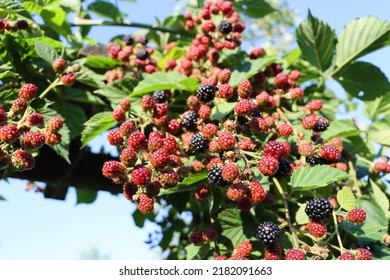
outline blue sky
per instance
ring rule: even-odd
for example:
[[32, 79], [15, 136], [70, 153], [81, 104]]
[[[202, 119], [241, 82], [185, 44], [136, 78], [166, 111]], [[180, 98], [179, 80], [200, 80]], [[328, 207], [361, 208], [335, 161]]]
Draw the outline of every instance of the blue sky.
[[[104, 192], [100, 192], [96, 201], [90, 205], [76, 205], [76, 194], [74, 188], [70, 188], [69, 192], [65, 201], [46, 199], [40, 194], [23, 191], [27, 182], [18, 180], [10, 180], [9, 183], [0, 182], [0, 194], [8, 200], [0, 202], [0, 259], [77, 259], [81, 257], [82, 252], [94, 247], [102, 254], [107, 255], [112, 259], [156, 259], [160, 258], [158, 251], [151, 251], [144, 242], [147, 238], [149, 230], [153, 229], [152, 224], [141, 230], [134, 226], [131, 215], [135, 207], [121, 196], [114, 196]], [[305, 18], [309, 7], [314, 16], [327, 22], [335, 29], [337, 34], [351, 20], [357, 17], [370, 15], [383, 19], [390, 20], [389, 10], [390, 4], [380, 0], [362, 1], [328, 1], [289, 0], [291, 7], [301, 10], [301, 18]], [[176, 1], [172, 0], [157, 1], [153, 0], [139, 0], [136, 4], [124, 2], [120, 2], [123, 11], [129, 15], [129, 19], [135, 22], [153, 23], [155, 17], [162, 19], [171, 14]], [[362, 60], [372, 62], [380, 68], [390, 78], [390, 67], [389, 63], [390, 47], [362, 58]], [[90, 35], [101, 42], [106, 42], [113, 34], [122, 33], [132, 33], [135, 29], [119, 29], [113, 33], [112, 28], [95, 28]], [[94, 142], [93, 149], [98, 150], [101, 143], [105, 141], [104, 137], [98, 137]], [[155, 3], [164, 3], [159, 6]]]

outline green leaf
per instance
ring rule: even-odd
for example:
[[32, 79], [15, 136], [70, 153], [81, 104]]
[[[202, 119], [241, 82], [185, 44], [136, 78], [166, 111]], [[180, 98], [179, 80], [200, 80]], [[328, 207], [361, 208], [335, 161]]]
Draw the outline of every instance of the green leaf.
[[390, 125], [384, 120], [380, 120], [382, 121], [377, 121], [373, 122], [369, 128], [368, 133], [368, 138], [369, 140], [385, 146], [390, 146]]
[[118, 66], [124, 64], [119, 60], [113, 59], [108, 57], [96, 56], [88, 56], [87, 55], [86, 60], [84, 65], [90, 68], [101, 69], [109, 70], [114, 68]]
[[121, 21], [121, 14], [117, 7], [114, 5], [108, 2], [102, 1], [98, 1], [92, 3], [88, 5], [88, 9], [98, 15], [105, 18], [109, 18], [113, 20], [114, 22], [118, 22]]
[[7, 200], [2, 196], [0, 194], [0, 201], [5, 200], [3, 201]]
[[326, 23], [312, 16], [309, 10], [308, 18], [300, 24], [296, 32], [298, 44], [302, 51], [303, 58], [310, 62], [314, 66], [323, 72], [330, 67], [332, 60], [334, 52], [334, 40], [335, 34], [333, 29]]
[[199, 81], [194, 78], [189, 78], [186, 76], [177, 72], [170, 72], [166, 73], [156, 72], [149, 75], [145, 75], [145, 77], [134, 89], [130, 96], [139, 96], [145, 93], [150, 93], [159, 90], [175, 89], [188, 91], [191, 92], [195, 91], [199, 85]]
[[35, 43], [35, 50], [38, 55], [50, 64], [52, 64], [52, 62], [58, 58], [58, 54], [57, 53], [53, 47], [47, 44], [42, 42], [43, 41], [36, 40]]
[[334, 137], [347, 138], [351, 136], [355, 136], [361, 134], [360, 130], [358, 130], [352, 120], [336, 120], [332, 122], [331, 123], [331, 124], [326, 131], [324, 131], [321, 135], [322, 138], [326, 141]]
[[308, 216], [305, 211], [305, 210], [307, 203], [303, 203], [305, 204], [299, 204], [299, 207], [296, 213], [295, 218], [297, 224], [299, 225], [303, 225], [309, 223], [310, 220]]
[[342, 189], [337, 192], [337, 200], [341, 208], [345, 209], [346, 211], [350, 211], [356, 208], [356, 200], [354, 195], [351, 190], [347, 187], [343, 187]]
[[207, 177], [207, 172], [200, 172], [198, 173], [192, 173], [187, 176], [184, 180], [175, 187], [174, 188], [166, 189], [161, 189], [159, 195], [159, 196], [164, 195], [174, 194], [175, 193], [188, 192], [195, 189], [198, 185], [196, 184], [206, 179]]
[[186, 259], [189, 260], [202, 260], [206, 257], [210, 250], [210, 243], [208, 242], [200, 246], [195, 245], [191, 243], [185, 247], [186, 255]]
[[296, 190], [311, 190], [317, 188], [324, 187], [329, 185], [340, 180], [346, 179], [350, 177], [349, 173], [331, 167], [327, 165], [318, 165], [316, 166], [310, 166], [300, 167], [292, 174], [290, 182], [291, 186]]
[[46, 26], [47, 26], [57, 33], [65, 37], [65, 38], [70, 34], [72, 34], [68, 21], [66, 12], [61, 8], [59, 7], [54, 7], [51, 6], [43, 8], [40, 14], [43, 19]]
[[222, 235], [231, 241], [234, 247], [243, 241], [246, 241], [254, 238], [255, 233], [256, 229], [255, 220], [254, 222], [253, 216], [248, 213], [243, 212], [238, 209], [227, 209], [218, 214], [218, 218], [220, 222], [222, 230]]
[[388, 213], [390, 205], [389, 204], [389, 200], [387, 196], [386, 195], [374, 181], [370, 180], [370, 184], [373, 190], [373, 198], [378, 205], [383, 211], [385, 215]]
[[116, 123], [112, 116], [112, 112], [102, 112], [97, 114], [92, 117], [86, 122], [84, 124], [84, 129], [81, 134], [81, 139], [82, 147], [86, 146], [90, 141], [103, 132], [111, 128]]
[[234, 108], [236, 103], [234, 102], [224, 102], [218, 104], [212, 108], [211, 119], [220, 121], [221, 120], [225, 117], [231, 112], [232, 112]]
[[370, 101], [366, 101], [364, 105], [364, 112], [366, 116], [373, 120], [378, 118], [390, 116], [390, 91], [385, 94], [386, 95], [380, 96], [379, 96], [374, 100]]
[[63, 95], [64, 100], [75, 101], [88, 104], [95, 104], [104, 105], [105, 103], [98, 97], [94, 95], [90, 92], [82, 89], [70, 87], [66, 87], [63, 89], [64, 93], [64, 97]]
[[261, 18], [275, 11], [275, 10], [267, 1], [263, 0], [235, 0], [237, 1], [233, 1], [233, 5], [236, 9], [239, 12], [249, 17], [254, 18]]
[[338, 37], [338, 42], [336, 46], [336, 62], [338, 65], [337, 71], [349, 63], [357, 58], [379, 49], [390, 44], [390, 22], [369, 16], [353, 19], [340, 33]]
[[[33, 47], [31, 48], [36, 48], [36, 41], [39, 41], [53, 48], [54, 48], [55, 52], [58, 53], [62, 51], [65, 47], [65, 45], [61, 42], [53, 39], [49, 37], [37, 37], [35, 38], [27, 38], [26, 40], [29, 45]], [[41, 56], [40, 54], [37, 55]], [[41, 50], [44, 51], [44, 50], [45, 49]], [[44, 55], [47, 56], [47, 55], [48, 54]], [[51, 49], [50, 51], [52, 51]]]
[[96, 73], [90, 69], [83, 65], [80, 70], [81, 71], [77, 72], [77, 81], [84, 84], [94, 87], [99, 88], [104, 87], [105, 83], [104, 82], [105, 78], [104, 75], [100, 75]]
[[275, 57], [262, 57], [255, 60], [252, 60], [246, 61], [237, 67], [233, 69], [232, 68], [232, 73], [230, 78], [229, 83], [232, 87], [237, 87], [238, 84], [240, 80], [244, 79], [248, 79], [257, 74], [260, 70], [273, 63], [277, 61]]
[[379, 96], [386, 94], [390, 89], [390, 84], [387, 77], [383, 73], [379, 68], [370, 63], [358, 61], [350, 63], [337, 73], [334, 77], [344, 88], [348, 93], [355, 97], [365, 101], [368, 100], [373, 100]]
[[136, 226], [140, 228], [144, 227], [145, 222], [146, 220], [153, 221], [155, 220], [155, 215], [153, 212], [148, 214], [144, 214], [142, 213], [137, 209], [135, 209], [135, 210], [132, 214], [133, 219]]
[[67, 102], [61, 102], [60, 104], [56, 104], [57, 106], [55, 107], [58, 112], [64, 117], [66, 123], [70, 130], [70, 134], [69, 136], [71, 140], [78, 136], [83, 130], [83, 123], [87, 121], [87, 117], [84, 111], [81, 107], [71, 103]]
[[165, 56], [158, 62], [158, 66], [160, 69], [164, 69], [165, 65], [166, 65], [167, 61], [171, 59], [176, 60], [184, 56], [185, 55], [185, 51], [184, 48], [177, 47], [173, 47], [166, 56]]
[[94, 202], [96, 200], [98, 193], [96, 190], [92, 190], [84, 189], [77, 188], [76, 191], [77, 196], [77, 200], [76, 204], [90, 204]]
[[10, 15], [18, 15], [18, 18], [22, 18], [32, 20], [31, 16], [22, 4], [16, 1], [10, 0], [1, 0], [0, 3], [0, 16], [1, 18], [10, 17]]

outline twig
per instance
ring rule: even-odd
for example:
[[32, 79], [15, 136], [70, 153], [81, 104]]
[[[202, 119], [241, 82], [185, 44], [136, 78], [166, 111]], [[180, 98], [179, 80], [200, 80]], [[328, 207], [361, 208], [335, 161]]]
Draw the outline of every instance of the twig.
[[332, 215], [333, 217], [333, 222], [334, 220], [336, 234], [340, 249], [341, 254], [344, 253], [344, 249], [341, 238], [340, 234], [338, 230], [338, 225], [336, 212], [333, 211]]
[[349, 167], [353, 174], [354, 188], [356, 191], [356, 196], [361, 197], [362, 195], [362, 194], [356, 175], [356, 170], [351, 160], [349, 160], [348, 163]]

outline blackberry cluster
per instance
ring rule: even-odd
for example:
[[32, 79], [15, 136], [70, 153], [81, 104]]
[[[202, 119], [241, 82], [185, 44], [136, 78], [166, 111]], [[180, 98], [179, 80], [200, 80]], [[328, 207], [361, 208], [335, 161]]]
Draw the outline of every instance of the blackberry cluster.
[[306, 162], [311, 165], [318, 165], [322, 163], [322, 161], [321, 157], [317, 155], [312, 155], [314, 156], [306, 157]]
[[270, 221], [268, 221], [259, 225], [255, 236], [263, 245], [267, 246], [276, 244], [280, 235], [280, 230], [278, 226], [274, 223]]
[[313, 220], [316, 221], [320, 221], [331, 216], [332, 215], [333, 207], [329, 200], [324, 198], [315, 198], [311, 200], [310, 200], [307, 205], [305, 209], [306, 214]]
[[223, 186], [226, 185], [226, 181], [223, 179], [222, 174], [222, 168], [220, 168], [216, 165], [214, 164], [208, 173], [208, 182], [211, 186], [215, 186], [215, 187], [219, 186]]
[[193, 153], [203, 153], [207, 151], [209, 142], [208, 141], [206, 138], [199, 133], [195, 133], [191, 138], [190, 144], [190, 148]]
[[278, 169], [275, 175], [278, 176], [282, 177], [283, 176], [287, 176], [291, 174], [292, 169], [290, 163], [286, 158], [283, 157], [279, 159], [279, 162]]
[[198, 117], [195, 111], [191, 110], [187, 110], [189, 111], [184, 112], [182, 116], [181, 117], [181, 126], [182, 126], [188, 129], [192, 129], [195, 128]]
[[326, 118], [322, 117], [320, 117], [316, 122], [315, 126], [313, 127], [313, 131], [317, 132], [321, 132], [325, 131], [329, 127], [330, 123]]
[[216, 92], [216, 88], [214, 85], [206, 83], [207, 84], [203, 84], [200, 86], [199, 87], [197, 91], [197, 95], [198, 99], [202, 102], [209, 102], [213, 100], [215, 96]]
[[146, 60], [149, 56], [149, 54], [146, 49], [141, 49], [136, 52], [136, 57], [140, 60]]
[[231, 32], [233, 28], [231, 23], [227, 20], [222, 20], [219, 25], [218, 29], [221, 33], [226, 35], [230, 33]]
[[166, 96], [164, 91], [162, 90], [158, 90], [153, 93], [153, 98], [156, 103], [164, 103], [166, 100]]

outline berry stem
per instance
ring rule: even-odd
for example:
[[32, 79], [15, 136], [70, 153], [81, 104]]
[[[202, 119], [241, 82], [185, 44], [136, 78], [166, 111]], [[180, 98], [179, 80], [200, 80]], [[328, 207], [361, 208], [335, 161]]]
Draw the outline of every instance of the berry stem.
[[332, 212], [332, 213], [334, 225], [335, 225], [335, 230], [336, 234], [340, 249], [341, 254], [344, 253], [344, 249], [341, 238], [338, 228], [337, 215], [335, 211]]
[[354, 166], [352, 161], [350, 160], [349, 159], [348, 164], [350, 169], [353, 174], [352, 174], [353, 176], [354, 188], [356, 192], [356, 196], [359, 197], [363, 196], [362, 195], [362, 194], [356, 175], [356, 170]]
[[261, 158], [262, 157], [258, 156], [253, 152], [252, 152], [241, 150], [242, 155], [246, 154], [247, 155], [248, 155], [253, 158], [258, 159], [260, 160]]
[[279, 192], [282, 198], [284, 204], [286, 220], [288, 224], [289, 229], [293, 237], [294, 244], [294, 248], [297, 249], [299, 248], [298, 241], [296, 234], [292, 225], [289, 211], [288, 207], [288, 203], [286, 195], [283, 190], [282, 185], [281, 187], [280, 183], [277, 178], [273, 177], [273, 181]]
[[58, 85], [60, 84], [60, 80], [61, 79], [57, 78], [45, 89], [45, 91], [40, 94], [39, 98], [42, 99], [48, 94], [48, 92], [54, 88]]

